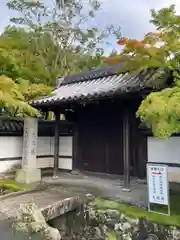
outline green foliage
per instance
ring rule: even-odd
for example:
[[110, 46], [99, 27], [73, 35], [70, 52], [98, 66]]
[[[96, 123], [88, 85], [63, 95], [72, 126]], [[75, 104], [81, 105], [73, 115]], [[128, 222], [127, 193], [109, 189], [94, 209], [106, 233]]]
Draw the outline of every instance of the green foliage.
[[39, 111], [29, 105], [25, 100], [25, 98], [22, 92], [21, 93], [20, 85], [14, 82], [12, 79], [5, 76], [0, 76], [0, 108], [3, 109], [11, 115], [9, 116], [17, 116], [21, 117], [32, 116], [39, 116]]
[[[179, 73], [180, 58], [179, 54], [180, 50], [179, 38], [180, 30], [179, 26], [180, 22], [180, 16], [176, 14], [174, 4], [169, 8], [164, 8], [157, 12], [154, 10], [152, 10], [152, 18], [151, 22], [156, 26], [159, 33], [157, 34], [150, 34], [145, 37], [145, 42], [153, 44], [149, 50], [151, 58], [147, 62], [147, 67], [151, 67], [151, 63], [154, 63], [153, 67], [164, 69], [171, 71], [172, 75], [172, 86], [156, 93], [151, 93], [142, 103], [138, 111], [138, 116], [140, 116], [141, 120], [151, 126], [153, 131], [154, 135], [161, 138], [166, 138], [176, 133], [180, 133], [180, 107], [179, 103], [180, 99], [180, 71]], [[153, 80], [153, 84], [158, 81], [161, 76], [164, 75], [165, 71], [159, 76]], [[159, 42], [157, 41], [161, 42], [162, 46], [158, 48], [153, 47]], [[168, 78], [164, 77], [164, 81]]]
[[[3, 109], [3, 113], [11, 117], [37, 116], [39, 116], [39, 112], [26, 102], [39, 96], [50, 95], [52, 88], [49, 87], [42, 83], [38, 84], [35, 82], [41, 82], [40, 79], [44, 79], [44, 71], [38, 67], [38, 58], [28, 49], [30, 45], [29, 41], [30, 37], [30, 33], [20, 28], [10, 27], [5, 29], [4, 33], [0, 37], [0, 94], [0, 108]], [[32, 64], [34, 60], [34, 65]]]
[[[87, 29], [84, 27], [87, 21], [88, 21], [94, 17], [100, 6], [99, 2], [95, 0], [88, 0], [85, 5], [83, 0], [77, 0], [57, 1], [57, 3], [47, 4], [41, 1], [9, 0], [7, 5], [12, 10], [18, 13], [18, 18], [11, 19], [12, 22], [24, 27], [28, 29], [27, 33], [24, 29], [10, 28], [6, 30], [5, 37], [9, 39], [12, 37], [13, 41], [17, 43], [15, 50], [17, 49], [20, 54], [20, 57], [16, 52], [17, 59], [19, 59], [18, 66], [21, 66], [20, 71], [20, 77], [30, 80], [31, 82], [42, 83], [49, 85], [54, 86], [57, 77], [74, 74], [100, 66], [102, 62], [101, 58], [104, 52], [102, 46], [107, 44], [107, 39], [110, 34], [115, 36], [119, 34], [119, 28], [116, 29], [114, 26], [108, 26], [105, 29], [101, 30], [94, 27]], [[21, 36], [24, 36], [20, 42], [18, 42]]]
[[[168, 8], [164, 8], [158, 11], [154, 10], [151, 11], [152, 15], [151, 23], [155, 25], [157, 31], [146, 34], [141, 42], [133, 39], [121, 38], [118, 43], [125, 46], [122, 52], [119, 56], [110, 58], [108, 61], [114, 63], [120, 62], [124, 64], [121, 71], [128, 71], [132, 74], [137, 73], [151, 69], [159, 69], [156, 74], [152, 75], [148, 83], [148, 87], [156, 88], [156, 92], [152, 92], [142, 103], [138, 110], [137, 115], [147, 126], [151, 128], [156, 137], [165, 138], [180, 132], [180, 109], [179, 105], [180, 85], [180, 73], [179, 69], [180, 65], [180, 43], [179, 39], [180, 33], [180, 16], [176, 14], [175, 7], [173, 4]], [[167, 87], [165, 90], [160, 90]]]
[[50, 95], [54, 86], [55, 86], [57, 77], [77, 73], [95, 68], [102, 64], [103, 49], [101, 48], [101, 44], [106, 44], [106, 40], [110, 33], [114, 35], [118, 34], [119, 28], [116, 30], [113, 26], [109, 26], [102, 31], [94, 27], [90, 29], [84, 28], [84, 24], [90, 19], [94, 17], [96, 12], [100, 6], [99, 2], [95, 0], [90, 0], [84, 5], [83, 0], [70, 0], [49, 4], [44, 3], [43, 1], [9, 0], [7, 4], [10, 9], [16, 12], [18, 17], [11, 19], [11, 22], [17, 24], [15, 25], [6, 27], [5, 31], [0, 36], [0, 103], [1, 113], [6, 114], [11, 117], [39, 116], [39, 112], [27, 103], [30, 100], [46, 95]]
[[29, 81], [21, 78], [17, 78], [19, 79], [16, 79], [16, 83], [17, 81], [20, 89], [20, 90], [24, 97], [25, 101], [29, 102], [27, 101], [33, 100], [39, 97], [48, 96], [50, 96], [52, 93], [53, 88], [48, 86], [44, 84], [29, 83], [31, 82]]
[[[47, 41], [47, 36], [42, 36], [42, 38], [38, 49], [33, 38], [34, 36], [33, 31], [26, 31], [21, 28], [9, 27], [5, 29], [5, 31], [0, 37], [0, 47], [5, 55], [7, 59], [5, 62], [2, 53], [0, 56], [0, 60], [1, 71], [11, 78], [15, 79], [20, 77], [24, 79], [28, 79], [32, 83], [41, 83], [51, 85], [52, 79], [55, 79], [57, 72], [53, 71], [49, 73], [46, 68], [47, 61], [51, 61], [55, 57], [56, 53], [56, 48], [52, 45], [55, 45], [48, 39]], [[46, 60], [46, 58], [42, 59], [39, 53], [40, 47], [42, 52], [44, 48], [44, 56], [50, 58]], [[12, 72], [12, 66], [14, 70]], [[4, 64], [1, 63], [4, 61]], [[45, 50], [48, 49], [48, 51]]]
[[108, 240], [117, 240], [116, 235], [114, 231], [112, 231], [108, 233]]
[[164, 90], [157, 92], [149, 94], [145, 100], [143, 100], [138, 110], [137, 115], [138, 116], [140, 117], [141, 121], [146, 123], [148, 127], [152, 127], [152, 130], [155, 136], [161, 138], [165, 138], [170, 136], [174, 133], [179, 133], [180, 131], [180, 121], [179, 123], [180, 115], [180, 88], [176, 86], [176, 87], [171, 88], [167, 88]]

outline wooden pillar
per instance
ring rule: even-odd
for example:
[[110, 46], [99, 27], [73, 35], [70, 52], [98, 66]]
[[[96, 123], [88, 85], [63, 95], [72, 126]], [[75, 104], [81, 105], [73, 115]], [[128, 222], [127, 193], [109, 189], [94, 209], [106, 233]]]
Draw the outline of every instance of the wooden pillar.
[[139, 139], [138, 160], [138, 178], [141, 179], [146, 179], [146, 169], [147, 157], [148, 159], [147, 154], [147, 136], [142, 136], [144, 135], [140, 134]]
[[45, 114], [45, 120], [48, 120], [48, 111], [46, 111]]
[[58, 111], [54, 111], [55, 119], [55, 126], [54, 141], [54, 162], [53, 177], [57, 177], [59, 162], [59, 143], [60, 127], [60, 111], [56, 110]]
[[72, 158], [72, 162], [73, 160], [72, 165], [72, 170], [76, 170], [77, 166], [78, 156], [78, 127], [77, 122], [75, 125], [74, 123], [73, 130], [73, 143]]
[[124, 186], [123, 190], [126, 191], [130, 191], [130, 127], [129, 114], [128, 110], [125, 110], [123, 114], [123, 152], [124, 170]]

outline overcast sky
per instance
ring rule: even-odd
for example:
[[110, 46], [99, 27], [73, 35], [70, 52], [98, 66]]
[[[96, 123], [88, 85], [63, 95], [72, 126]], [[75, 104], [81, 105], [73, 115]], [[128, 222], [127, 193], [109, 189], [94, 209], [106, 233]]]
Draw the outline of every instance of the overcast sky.
[[[149, 24], [150, 14], [150, 9], [155, 8], [157, 9], [169, 6], [171, 4], [176, 4], [177, 12], [180, 12], [180, 0], [128, 0], [124, 1], [118, 0], [100, 0], [101, 4], [102, 3], [100, 12], [94, 21], [100, 27], [104, 26], [108, 24], [115, 24], [121, 26], [121, 31], [123, 36], [132, 38], [141, 39], [145, 33], [149, 32], [149, 31], [153, 30], [153, 26]], [[8, 0], [1, 0], [0, 17], [0, 31], [2, 32], [4, 27], [8, 24], [8, 19], [13, 16], [13, 13], [7, 9], [6, 4]], [[52, 0], [45, 0], [50, 1]]]

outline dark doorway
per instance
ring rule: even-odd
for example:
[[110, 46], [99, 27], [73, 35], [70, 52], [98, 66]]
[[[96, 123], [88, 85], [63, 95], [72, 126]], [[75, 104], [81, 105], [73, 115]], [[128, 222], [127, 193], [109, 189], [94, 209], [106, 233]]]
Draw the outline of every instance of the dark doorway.
[[82, 116], [83, 116], [79, 122], [79, 131], [78, 135], [79, 137], [78, 146], [78, 150], [77, 167], [81, 170], [91, 171], [95, 172], [115, 174], [123, 174], [122, 143], [122, 120], [120, 115], [111, 107], [101, 108], [98, 105], [94, 107], [87, 107], [83, 112]]

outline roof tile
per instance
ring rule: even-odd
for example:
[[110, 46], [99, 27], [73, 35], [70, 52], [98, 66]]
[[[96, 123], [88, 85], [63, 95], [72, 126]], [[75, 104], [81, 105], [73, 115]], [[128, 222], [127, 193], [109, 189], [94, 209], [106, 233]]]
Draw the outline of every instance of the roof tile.
[[[43, 98], [38, 100], [31, 101], [30, 104], [35, 106], [42, 105], [50, 105], [56, 102], [60, 103], [65, 102], [70, 102], [78, 100], [85, 100], [90, 98], [97, 99], [101, 97], [104, 97], [123, 92], [138, 91], [146, 87], [148, 80], [152, 75], [155, 71], [153, 70], [146, 72], [141, 73], [135, 76], [130, 75], [127, 73], [123, 74], [118, 73], [117, 69], [111, 69], [108, 71], [104, 71], [100, 70], [91, 72], [91, 71], [87, 73], [83, 73], [83, 78], [80, 73], [80, 75], [72, 76], [64, 79], [61, 85], [54, 91], [52, 96]], [[95, 75], [98, 76], [100, 77], [95, 77]], [[98, 74], [96, 75], [96, 71]]]

